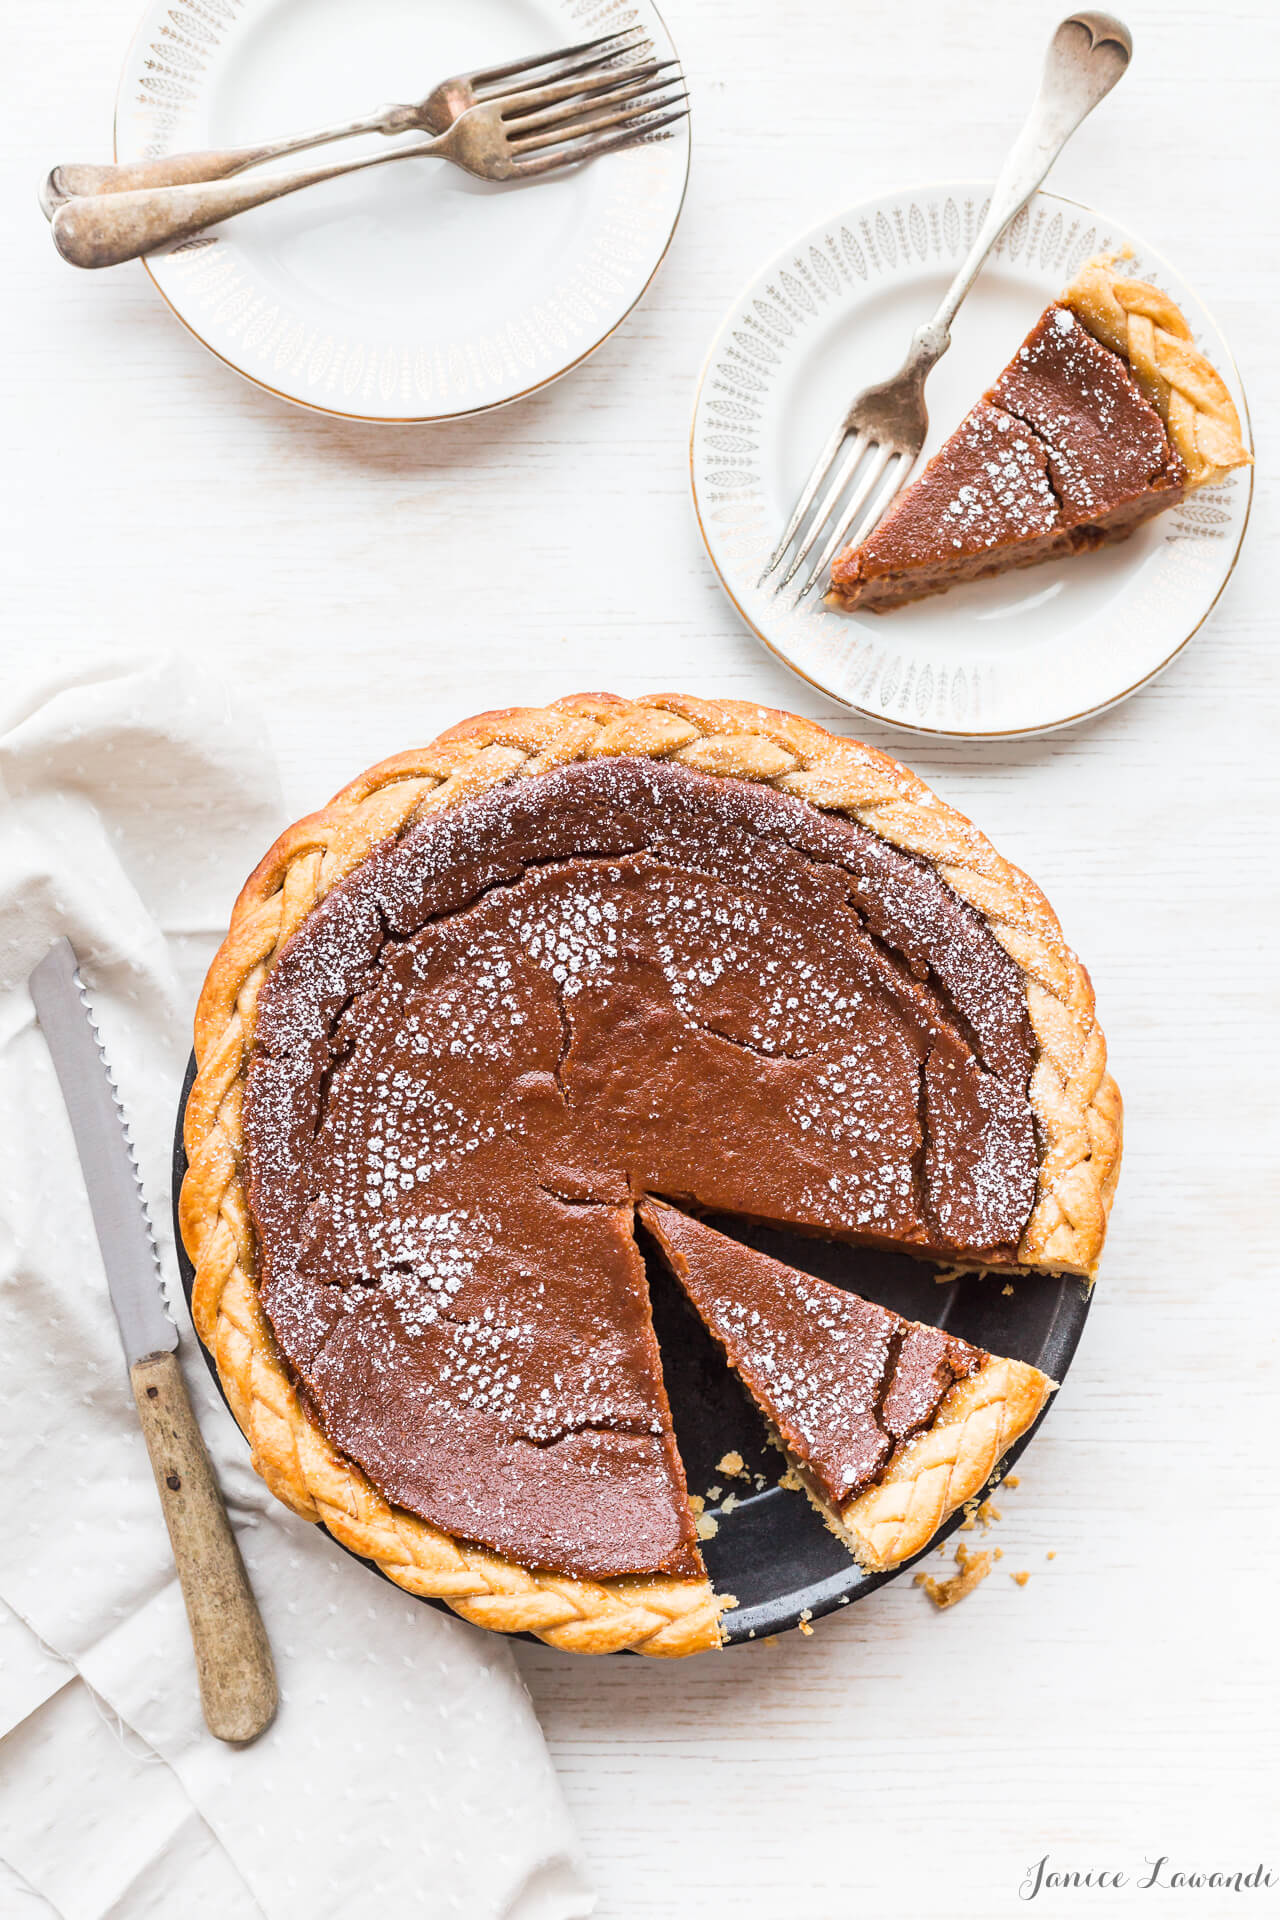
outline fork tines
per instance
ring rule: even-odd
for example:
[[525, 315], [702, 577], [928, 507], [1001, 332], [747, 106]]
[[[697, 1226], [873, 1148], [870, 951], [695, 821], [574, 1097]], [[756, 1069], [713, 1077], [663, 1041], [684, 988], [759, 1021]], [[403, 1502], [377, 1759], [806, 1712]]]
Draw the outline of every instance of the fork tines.
[[[575, 74], [601, 70], [608, 62], [652, 51], [652, 41], [637, 27], [557, 49], [550, 52], [507, 64], [479, 70], [469, 76], [477, 101], [492, 99], [509, 90], [500, 84], [517, 76], [535, 73], [540, 67], [555, 67], [558, 71], [542, 76], [543, 80], [566, 79]], [[562, 64], [577, 60], [578, 64]]]
[[673, 59], [620, 65], [603, 71], [593, 68], [589, 79], [564, 79], [506, 97], [501, 112], [517, 176], [543, 173], [639, 142], [688, 114], [681, 77], [669, 71], [679, 63]]
[[[798, 537], [800, 542], [789, 566], [773, 590], [778, 593], [794, 579], [825, 532], [826, 536], [817, 558], [796, 597], [798, 605], [826, 575], [832, 561], [844, 545], [870, 533], [879, 522], [914, 462], [904, 449], [879, 443], [865, 428], [856, 428], [846, 419], [828, 441], [800, 495], [792, 515], [761, 576], [760, 585], [777, 569]], [[815, 508], [814, 501], [825, 484], [826, 490]], [[826, 485], [834, 467], [836, 476]]]

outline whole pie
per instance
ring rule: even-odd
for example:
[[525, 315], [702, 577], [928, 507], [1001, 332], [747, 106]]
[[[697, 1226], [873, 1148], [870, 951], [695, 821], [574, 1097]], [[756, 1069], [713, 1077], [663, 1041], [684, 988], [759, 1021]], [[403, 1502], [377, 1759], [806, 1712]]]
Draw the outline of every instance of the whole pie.
[[1249, 460], [1234, 403], [1222, 379], [1194, 343], [1178, 306], [1156, 287], [1121, 275], [1113, 257], [1091, 261], [1036, 324], [1005, 370], [863, 543], [845, 549], [833, 563], [828, 601], [832, 606], [881, 612], [967, 581], [1116, 543], [1197, 487], [1219, 481]]
[[[1094, 1274], [1119, 1163], [1120, 1112], [1088, 979], [1039, 890], [902, 765], [795, 716], [736, 702], [590, 696], [484, 715], [368, 772], [283, 836], [245, 885], [199, 1004], [181, 1226], [196, 1272], [192, 1310], [262, 1474], [281, 1497], [414, 1593], [442, 1598], [471, 1621], [579, 1650], [679, 1655], [718, 1643], [721, 1610], [700, 1555], [634, 1228], [639, 1205], [666, 1241], [722, 1242], [693, 1217], [703, 1210], [970, 1268]], [[794, 1404], [729, 1346], [722, 1313], [685, 1288], [866, 1566], [897, 1565], [982, 1484], [1049, 1392], [1044, 1377], [769, 1262], [769, 1287], [740, 1248], [738, 1290], [755, 1284], [782, 1340], [799, 1301], [821, 1297], [814, 1405]], [[857, 1348], [860, 1388], [832, 1401], [832, 1355]]]

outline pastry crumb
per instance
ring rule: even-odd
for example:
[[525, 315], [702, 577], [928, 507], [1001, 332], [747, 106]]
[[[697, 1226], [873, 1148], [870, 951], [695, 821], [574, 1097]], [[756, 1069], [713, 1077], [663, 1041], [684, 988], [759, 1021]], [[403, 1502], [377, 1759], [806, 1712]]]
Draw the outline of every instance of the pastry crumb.
[[1014, 1290], [1012, 1283], [1006, 1283], [1002, 1289], [1003, 1296], [1013, 1296]]
[[944, 1609], [958, 1603], [986, 1579], [992, 1570], [993, 1556], [989, 1551], [972, 1552], [962, 1544], [957, 1547], [955, 1558], [958, 1571], [948, 1579], [940, 1580], [926, 1573], [916, 1573], [915, 1584], [922, 1587], [936, 1608]]
[[962, 1532], [974, 1530], [975, 1524], [980, 1523], [985, 1530], [1002, 1518], [1001, 1511], [994, 1504], [989, 1495], [985, 1500], [972, 1499], [964, 1505], [964, 1517], [958, 1530]]
[[1020, 1483], [1019, 1477], [1015, 1475], [1011, 1475], [1003, 1480], [1003, 1485], [1010, 1489], [1016, 1489]]
[[731, 1450], [723, 1455], [717, 1464], [717, 1471], [730, 1478], [746, 1477], [745, 1463], [742, 1455], [737, 1450]]
[[993, 1548], [993, 1558], [998, 1561], [1003, 1558], [1003, 1549], [999, 1547]]
[[730, 1491], [722, 1500], [720, 1510], [722, 1516], [727, 1516], [733, 1512], [739, 1503], [738, 1496]]
[[1054, 1560], [1056, 1557], [1056, 1550], [1048, 1550], [1046, 1553], [1046, 1559], [1050, 1561]]
[[777, 1635], [768, 1635], [762, 1644], [772, 1647], [776, 1647], [777, 1643]]
[[777, 1484], [784, 1489], [800, 1492], [804, 1492], [805, 1488], [803, 1480], [794, 1466], [789, 1466], [780, 1478]]
[[705, 1504], [703, 1497], [695, 1494], [688, 1494], [687, 1497], [689, 1506], [695, 1517], [699, 1516], [704, 1512]]
[[697, 1515], [696, 1522], [696, 1533], [699, 1540], [704, 1541], [714, 1538], [718, 1532], [718, 1521], [712, 1516], [703, 1512]]
[[714, 1484], [707, 1489], [705, 1499], [709, 1502], [713, 1502], [718, 1501], [724, 1489], [718, 1484]]
[[799, 1631], [803, 1634], [812, 1637], [814, 1630], [811, 1623], [812, 1617], [811, 1610], [806, 1608], [801, 1614], [797, 1623]]
[[1011, 1579], [1020, 1587], [1025, 1587], [1029, 1581], [1031, 1576], [1029, 1571], [1024, 1570], [1010, 1574]]

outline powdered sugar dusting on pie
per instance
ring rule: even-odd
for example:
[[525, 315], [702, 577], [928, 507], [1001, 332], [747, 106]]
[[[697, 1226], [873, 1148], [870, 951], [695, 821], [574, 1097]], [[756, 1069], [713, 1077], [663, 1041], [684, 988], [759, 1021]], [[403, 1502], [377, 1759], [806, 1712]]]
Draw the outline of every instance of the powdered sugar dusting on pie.
[[630, 1215], [636, 1195], [654, 1191], [835, 1235], [1011, 1259], [1034, 1196], [1037, 1154], [1027, 1092], [1032, 1048], [1020, 975], [979, 919], [931, 871], [859, 827], [762, 789], [642, 759], [565, 767], [449, 811], [377, 851], [303, 924], [262, 989], [245, 1116], [263, 1301], [283, 1351], [322, 1411], [326, 1430], [392, 1499], [455, 1533], [541, 1565], [592, 1575], [691, 1566], [697, 1560]]
[[839, 554], [832, 567], [832, 591], [838, 604], [882, 610], [958, 584], [1128, 537], [1141, 522], [1182, 498], [1186, 475], [1158, 412], [1147, 401], [1124, 360], [1094, 337], [1066, 306], [1050, 305], [991, 389], [983, 396], [864, 542]]

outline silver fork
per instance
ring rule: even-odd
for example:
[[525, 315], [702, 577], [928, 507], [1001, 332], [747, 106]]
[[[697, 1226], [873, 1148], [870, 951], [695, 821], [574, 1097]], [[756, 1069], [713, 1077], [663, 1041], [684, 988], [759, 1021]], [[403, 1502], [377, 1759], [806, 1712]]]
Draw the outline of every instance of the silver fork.
[[214, 224], [320, 182], [408, 158], [445, 158], [481, 179], [505, 182], [526, 182], [637, 143], [687, 115], [686, 93], [668, 91], [678, 78], [665, 73], [674, 60], [616, 69], [585, 81], [578, 78], [520, 92], [469, 109], [439, 137], [353, 161], [332, 163], [284, 174], [72, 198], [56, 210], [50, 227], [59, 252], [72, 264], [89, 269], [115, 265], [185, 239]]
[[1038, 96], [993, 188], [988, 211], [970, 251], [933, 316], [914, 333], [904, 365], [889, 381], [863, 389], [826, 443], [760, 579], [762, 586], [800, 538], [793, 560], [775, 586], [775, 593], [790, 584], [822, 537], [820, 553], [797, 596], [797, 605], [812, 591], [844, 544], [868, 537], [909, 475], [927, 436], [928, 417], [923, 392], [929, 372], [950, 346], [950, 325], [1000, 234], [1037, 188], [1075, 129], [1120, 79], [1132, 54], [1132, 37], [1121, 21], [1107, 13], [1083, 10], [1062, 21], [1051, 39]]
[[438, 137], [468, 110], [512, 90], [511, 83], [543, 85], [570, 79], [624, 58], [635, 60], [652, 51], [652, 42], [635, 29], [564, 47], [518, 61], [459, 74], [442, 81], [419, 103], [387, 106], [352, 122], [255, 145], [173, 154], [149, 160], [106, 165], [75, 163], [53, 167], [39, 193], [40, 206], [49, 220], [66, 200], [79, 196], [208, 182], [230, 177], [250, 167], [353, 136], [379, 133], [392, 136], [419, 130]]

